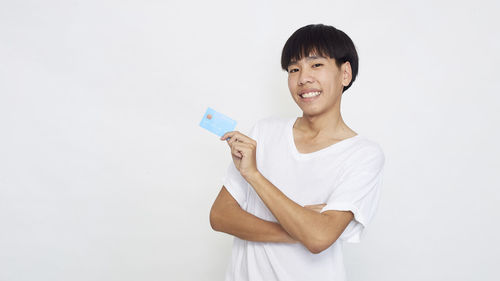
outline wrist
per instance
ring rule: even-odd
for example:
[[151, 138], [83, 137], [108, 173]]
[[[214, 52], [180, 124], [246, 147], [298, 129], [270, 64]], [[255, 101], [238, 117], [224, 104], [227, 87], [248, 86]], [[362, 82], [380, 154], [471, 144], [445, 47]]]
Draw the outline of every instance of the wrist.
[[247, 182], [251, 184], [259, 179], [263, 175], [257, 170], [243, 174], [242, 175], [245, 179]]

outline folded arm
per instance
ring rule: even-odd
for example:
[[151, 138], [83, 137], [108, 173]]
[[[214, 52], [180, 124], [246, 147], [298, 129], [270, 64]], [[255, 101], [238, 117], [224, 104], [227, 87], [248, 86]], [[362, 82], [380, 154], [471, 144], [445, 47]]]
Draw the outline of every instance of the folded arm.
[[264, 220], [257, 217], [241, 209], [241, 208], [237, 202], [231, 195], [224, 186], [223, 186], [212, 207], [210, 213], [210, 221], [211, 225], [214, 230], [227, 233], [238, 237], [245, 240], [260, 242], [273, 242], [296, 243], [296, 241], [277, 223]]
[[326, 249], [335, 242], [345, 229], [354, 216], [352, 212], [348, 211], [340, 211], [332, 210], [319, 213], [309, 208], [303, 207], [290, 199], [260, 173], [256, 173], [245, 175], [246, 179], [278, 221], [285, 231], [294, 239], [301, 243], [313, 253], [318, 253]]
[[253, 139], [237, 131], [225, 133], [220, 140], [227, 140], [235, 166], [246, 181], [250, 184], [267, 207], [272, 213], [287, 234], [304, 245], [307, 249], [313, 253], [319, 253], [331, 246], [340, 236], [354, 216], [352, 212], [331, 210], [320, 213], [300, 205], [289, 198], [261, 174], [257, 168], [256, 154], [257, 142]]

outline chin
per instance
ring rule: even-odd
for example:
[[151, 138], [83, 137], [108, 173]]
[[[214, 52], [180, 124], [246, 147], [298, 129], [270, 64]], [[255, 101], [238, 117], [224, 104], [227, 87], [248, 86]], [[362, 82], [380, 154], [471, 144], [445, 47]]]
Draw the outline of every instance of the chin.
[[312, 117], [320, 115], [323, 112], [319, 110], [305, 110], [301, 109], [302, 111], [302, 115], [305, 116]]

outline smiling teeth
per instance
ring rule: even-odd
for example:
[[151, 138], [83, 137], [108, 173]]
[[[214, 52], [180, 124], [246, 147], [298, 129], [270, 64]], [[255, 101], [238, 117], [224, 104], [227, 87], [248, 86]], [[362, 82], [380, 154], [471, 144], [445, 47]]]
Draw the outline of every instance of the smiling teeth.
[[319, 92], [310, 92], [308, 93], [307, 93], [300, 95], [304, 98], [308, 98], [312, 97], [317, 96], [321, 93]]

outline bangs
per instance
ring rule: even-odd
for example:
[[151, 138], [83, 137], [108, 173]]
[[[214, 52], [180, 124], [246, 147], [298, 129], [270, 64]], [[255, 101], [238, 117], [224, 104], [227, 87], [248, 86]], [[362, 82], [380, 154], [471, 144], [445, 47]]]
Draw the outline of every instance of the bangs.
[[[352, 62], [355, 58], [349, 53], [356, 52], [353, 43], [347, 35], [334, 27], [320, 24], [305, 26], [295, 31], [287, 41], [282, 51], [281, 64], [282, 69], [286, 71], [288, 67], [291, 63], [313, 54], [329, 58], [335, 59], [337, 66], [339, 66], [348, 60]], [[354, 57], [358, 57], [356, 53]]]
[[291, 40], [287, 41], [282, 53], [281, 64], [283, 70], [287, 71], [289, 65], [302, 59], [303, 58], [314, 55], [328, 58], [332, 58], [331, 52], [328, 47], [325, 41], [320, 38], [315, 38], [310, 34], [307, 33], [298, 35], [305, 35], [303, 36], [290, 37]]

